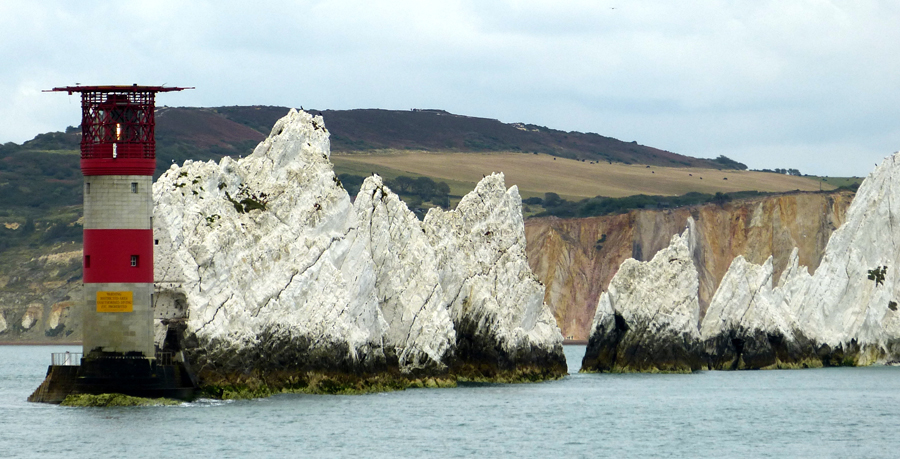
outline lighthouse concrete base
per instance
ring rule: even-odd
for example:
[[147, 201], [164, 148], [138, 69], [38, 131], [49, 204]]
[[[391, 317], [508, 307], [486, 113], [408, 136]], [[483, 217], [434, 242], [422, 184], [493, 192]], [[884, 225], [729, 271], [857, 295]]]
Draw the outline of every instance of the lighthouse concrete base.
[[47, 377], [27, 400], [33, 402], [60, 404], [69, 394], [89, 394], [93, 395], [115, 393], [144, 398], [167, 398], [183, 400], [193, 400], [197, 384], [189, 365], [182, 359], [171, 354], [164, 353], [153, 359], [138, 355], [94, 352], [82, 360], [80, 366], [51, 365], [48, 369]]

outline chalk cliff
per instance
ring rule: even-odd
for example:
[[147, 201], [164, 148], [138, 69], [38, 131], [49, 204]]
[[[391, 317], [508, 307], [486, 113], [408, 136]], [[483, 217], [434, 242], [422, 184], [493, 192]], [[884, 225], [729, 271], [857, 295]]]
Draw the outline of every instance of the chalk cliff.
[[749, 262], [761, 264], [773, 255], [773, 275], [775, 279], [788, 267], [791, 250], [798, 247], [799, 263], [814, 271], [818, 267], [826, 244], [833, 231], [844, 222], [853, 194], [849, 192], [798, 193], [741, 200], [718, 205], [712, 204], [690, 208], [634, 210], [626, 214], [575, 219], [533, 218], [525, 221], [529, 265], [546, 288], [545, 301], [551, 308], [564, 335], [569, 338], [587, 340], [598, 301], [623, 262], [629, 258], [647, 262], [659, 251], [667, 247], [672, 236], [682, 232], [689, 216], [695, 221], [700, 311], [704, 314], [718, 286], [735, 257], [741, 255]]
[[329, 158], [328, 133], [319, 117], [292, 110], [247, 159], [175, 165], [154, 184], [158, 336], [161, 346], [182, 347], [206, 385], [305, 390], [366, 390], [380, 384], [402, 386], [417, 378], [525, 379], [555, 377], [565, 373], [560, 334], [525, 261], [524, 232], [517, 190], [504, 188], [502, 174], [485, 178], [454, 212], [432, 211], [421, 223], [376, 176], [366, 180], [354, 205], [333, 172]]
[[[894, 223], [900, 213], [900, 188], [894, 183], [900, 174], [900, 152], [884, 160], [864, 181], [846, 214], [846, 221], [830, 238], [820, 264], [813, 275], [799, 263], [799, 249], [792, 250], [777, 285], [772, 285], [776, 274], [771, 255], [763, 264], [754, 264], [739, 256], [731, 263], [701, 320], [695, 323], [700, 337], [679, 347], [677, 351], [692, 354], [710, 368], [751, 368], [844, 365], [864, 365], [896, 359], [900, 356], [900, 315], [897, 311], [898, 285], [895, 269], [900, 262], [900, 248], [897, 244]], [[601, 297], [583, 369], [591, 371], [607, 370], [596, 357], [619, 351], [620, 343], [610, 348], [612, 334], [606, 326], [604, 297]], [[646, 279], [674, 279], [673, 274], [651, 262], [643, 264], [641, 283], [660, 282]], [[632, 301], [615, 304], [619, 314], [647, 309], [646, 301]], [[667, 339], [668, 334], [657, 332], [658, 328], [635, 323], [640, 329], [629, 328], [629, 333], [657, 335], [660, 340]], [[623, 265], [610, 285], [628, 285], [633, 275]], [[667, 371], [668, 355], [657, 353], [649, 367]], [[685, 264], [681, 276], [697, 268]], [[674, 240], [667, 251], [674, 249], [679, 241]], [[681, 296], [676, 293], [671, 296], [677, 301]], [[645, 370], [633, 364], [630, 369]]]
[[387, 324], [384, 341], [389, 349], [395, 349], [401, 368], [417, 369], [424, 368], [446, 369], [453, 356], [453, 348], [456, 341], [456, 332], [448, 310], [442, 301], [443, 289], [439, 281], [435, 251], [416, 217], [397, 196], [386, 187], [379, 176], [371, 176], [363, 183], [355, 203], [355, 210], [374, 265], [376, 295]]
[[[730, 202], [722, 206], [710, 205], [695, 208], [639, 210], [620, 215], [577, 219], [538, 218], [525, 221], [527, 257], [531, 269], [546, 287], [544, 300], [550, 307], [565, 336], [587, 340], [598, 300], [622, 262], [630, 257], [646, 262], [667, 245], [672, 236], [682, 231], [687, 217], [694, 218], [698, 234], [700, 298], [700, 309], [705, 312], [719, 282], [735, 256], [742, 255], [750, 262], [761, 264], [772, 254], [775, 279], [786, 268], [792, 247], [799, 247], [799, 263], [815, 271], [831, 232], [842, 222], [853, 193], [801, 193]], [[7, 323], [7, 329], [0, 332], [0, 341], [20, 341], [81, 340], [80, 309], [69, 305], [80, 303], [80, 244], [67, 244], [53, 249], [58, 253], [0, 271], [0, 314]], [[165, 304], [184, 304], [184, 299], [170, 297], [157, 301], [159, 318], [177, 315], [180, 311]], [[33, 311], [34, 322], [29, 330], [21, 327], [28, 310], [39, 306], [42, 312]], [[173, 268], [158, 281], [164, 284], [176, 275]], [[60, 311], [59, 321], [52, 325], [53, 310]], [[235, 198], [231, 189], [228, 194], [238, 202], [246, 197]]]

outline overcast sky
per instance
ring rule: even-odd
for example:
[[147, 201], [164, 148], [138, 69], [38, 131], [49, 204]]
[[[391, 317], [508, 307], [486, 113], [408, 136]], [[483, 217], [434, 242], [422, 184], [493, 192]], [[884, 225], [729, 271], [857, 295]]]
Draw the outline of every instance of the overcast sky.
[[323, 109], [382, 108], [387, 109], [438, 108], [459, 114], [543, 125], [561, 130], [591, 132], [698, 157], [725, 155], [755, 168], [796, 168], [805, 173], [840, 176], [868, 174], [877, 162], [900, 148], [900, 2], [855, 0], [725, 1], [604, 1], [332, 1], [36, 1], [2, 0], [0, 10], [0, 143], [25, 141], [42, 132], [60, 130], [80, 122], [79, 96], [40, 92], [55, 86], [82, 84], [132, 84], [194, 86], [196, 90], [159, 95], [159, 106], [277, 105]]

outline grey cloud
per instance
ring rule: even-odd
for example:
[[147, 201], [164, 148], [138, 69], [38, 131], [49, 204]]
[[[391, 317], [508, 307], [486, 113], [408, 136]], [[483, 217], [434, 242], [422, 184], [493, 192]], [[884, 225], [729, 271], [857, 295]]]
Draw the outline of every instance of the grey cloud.
[[197, 90], [161, 98], [160, 103], [171, 105], [271, 104], [328, 108], [444, 108], [458, 113], [548, 125], [557, 129], [589, 131], [695, 156], [727, 155], [755, 167], [789, 167], [812, 173], [863, 175], [881, 158], [900, 147], [896, 122], [900, 109], [900, 65], [894, 49], [900, 38], [900, 7], [889, 1], [831, 2], [588, 1], [446, 2], [381, 1], [209, 2], [30, 2], [13, 0], [0, 4], [0, 55], [6, 64], [0, 70], [0, 142], [26, 140], [35, 134], [77, 123], [78, 112], [66, 97], [40, 93], [40, 89], [72, 83], [163, 83], [197, 86]]

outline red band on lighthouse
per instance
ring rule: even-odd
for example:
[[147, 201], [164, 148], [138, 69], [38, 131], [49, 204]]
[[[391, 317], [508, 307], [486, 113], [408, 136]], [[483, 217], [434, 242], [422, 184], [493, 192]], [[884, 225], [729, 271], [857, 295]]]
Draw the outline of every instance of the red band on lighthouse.
[[156, 159], [121, 158], [117, 159], [105, 158], [96, 158], [84, 159], [81, 160], [81, 167], [83, 175], [88, 176], [111, 175], [153, 175], [156, 167]]
[[84, 273], [84, 283], [153, 283], [153, 238], [152, 229], [85, 229], [84, 234], [84, 252], [85, 260], [90, 260], [89, 264], [85, 262]]

